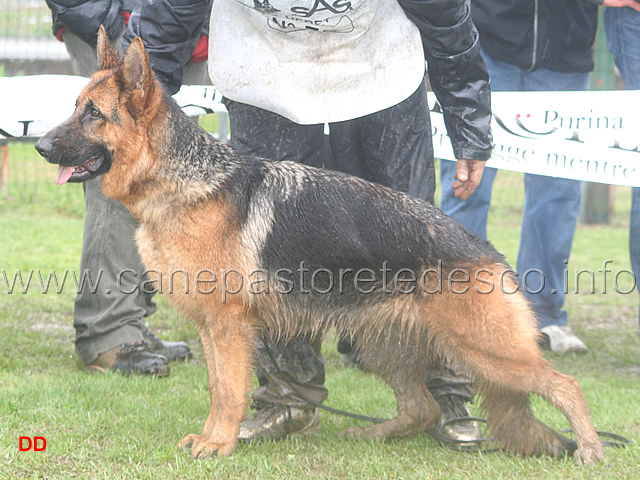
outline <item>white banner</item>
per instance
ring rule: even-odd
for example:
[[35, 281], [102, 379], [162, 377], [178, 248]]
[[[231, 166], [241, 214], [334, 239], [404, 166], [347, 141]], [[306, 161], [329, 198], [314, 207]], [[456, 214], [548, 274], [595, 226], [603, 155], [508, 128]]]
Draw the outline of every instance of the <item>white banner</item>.
[[[591, 91], [587, 92], [496, 92], [492, 93], [494, 151], [488, 165], [497, 168], [544, 175], [621, 185], [640, 186], [640, 91]], [[57, 75], [38, 75], [34, 76], [0, 78], [0, 138], [40, 136], [72, 114], [77, 96], [88, 80], [81, 77]], [[219, 92], [212, 86], [185, 86], [174, 97], [186, 113], [193, 116], [208, 113], [225, 111]], [[437, 158], [455, 160], [440, 110], [433, 94], [429, 93], [435, 152]]]
[[[492, 97], [494, 150], [488, 166], [504, 169], [550, 176], [629, 186], [640, 186], [640, 91], [590, 91], [586, 92], [493, 92]], [[435, 153], [438, 158], [453, 159], [453, 154], [441, 114], [432, 113]], [[432, 110], [438, 110], [435, 100], [431, 99]]]
[[[42, 135], [72, 115], [77, 97], [89, 80], [85, 77], [61, 75], [35, 75], [19, 77], [0, 77], [0, 138], [25, 137], [36, 137]], [[213, 86], [185, 86], [173, 97], [188, 115], [192, 116], [227, 111], [221, 101], [221, 95]]]

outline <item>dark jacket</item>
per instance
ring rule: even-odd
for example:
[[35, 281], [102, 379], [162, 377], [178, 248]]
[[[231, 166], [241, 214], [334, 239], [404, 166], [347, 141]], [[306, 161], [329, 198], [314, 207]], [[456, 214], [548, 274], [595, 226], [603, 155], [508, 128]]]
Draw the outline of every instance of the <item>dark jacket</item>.
[[477, 31], [472, 21], [469, 0], [398, 0], [410, 20], [414, 22], [420, 31], [427, 62], [430, 84], [442, 108], [444, 119], [456, 159], [486, 160], [490, 157], [492, 148], [491, 123], [491, 97], [488, 72], [480, 51]]
[[52, 12], [54, 35], [64, 27], [68, 29], [95, 48], [99, 25], [104, 25], [110, 39], [115, 40], [123, 33], [125, 26], [125, 18], [122, 13], [130, 14], [128, 27], [123, 36], [123, 45], [125, 50], [135, 36], [141, 36], [141, 31], [145, 32], [144, 39], [154, 71], [159, 79], [171, 94], [178, 91], [181, 84], [182, 68], [190, 59], [200, 36], [208, 34], [208, 13], [210, 9], [211, 0], [172, 0], [168, 2], [145, 0], [46, 0]]
[[208, 35], [209, 22], [212, 0], [139, 0], [131, 15], [128, 28], [123, 36], [122, 42], [125, 50], [135, 37], [142, 37], [154, 71], [170, 94], [174, 94], [180, 89], [182, 82], [183, 67], [190, 60], [195, 47], [201, 35]]
[[590, 72], [593, 68], [593, 47], [597, 26], [597, 5], [583, 0], [472, 0], [472, 8], [473, 20], [479, 31], [482, 48], [491, 56], [499, 60], [519, 67], [525, 70], [544, 68], [559, 72]]
[[52, 28], [54, 35], [64, 28], [68, 29], [83, 40], [91, 45], [96, 47], [98, 27], [103, 24], [108, 36], [112, 40], [119, 37], [124, 30], [125, 20], [120, 11], [130, 12], [135, 4], [135, 0], [45, 0], [52, 13], [53, 24]]

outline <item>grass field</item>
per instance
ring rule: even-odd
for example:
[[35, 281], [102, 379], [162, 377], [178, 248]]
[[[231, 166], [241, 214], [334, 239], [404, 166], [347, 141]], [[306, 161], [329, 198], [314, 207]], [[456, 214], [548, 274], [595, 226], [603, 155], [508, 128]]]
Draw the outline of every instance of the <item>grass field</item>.
[[[147, 323], [159, 337], [187, 341], [194, 350], [194, 360], [173, 366], [170, 377], [162, 379], [123, 377], [117, 374], [91, 375], [82, 371], [74, 352], [72, 308], [75, 289], [70, 285], [43, 295], [37, 287], [24, 294], [17, 288], [11, 293], [0, 273], [0, 479], [281, 479], [415, 479], [640, 479], [640, 348], [637, 317], [638, 293], [616, 294], [613, 274], [629, 268], [627, 240], [630, 190], [617, 187], [611, 224], [604, 226], [579, 226], [569, 267], [569, 292], [575, 292], [574, 269], [592, 269], [597, 293], [589, 293], [589, 278], [581, 277], [579, 294], [570, 294], [566, 303], [572, 327], [591, 349], [585, 356], [549, 357], [560, 371], [576, 376], [583, 387], [597, 429], [617, 433], [636, 442], [628, 448], [606, 449], [607, 461], [595, 467], [577, 468], [570, 459], [520, 458], [499, 453], [485, 454], [458, 453], [442, 447], [427, 435], [399, 441], [377, 442], [343, 439], [338, 432], [359, 422], [322, 412], [320, 432], [313, 436], [257, 445], [240, 445], [235, 455], [225, 459], [194, 460], [175, 446], [185, 433], [200, 432], [208, 411], [206, 369], [198, 337], [192, 325], [171, 310], [163, 298], [158, 298], [159, 310]], [[83, 205], [80, 185], [54, 186], [55, 169], [37, 157], [29, 144], [12, 145], [8, 192], [0, 190], [0, 269], [12, 277], [14, 272], [78, 270], [83, 223]], [[330, 405], [367, 415], [391, 417], [396, 407], [391, 391], [377, 379], [358, 370], [344, 368], [335, 348], [335, 338], [329, 337], [324, 345]], [[497, 182], [489, 229], [492, 240], [513, 264], [517, 253], [522, 194], [522, 176], [503, 172]], [[563, 416], [536, 397], [532, 400], [538, 416], [558, 430], [567, 426]], [[46, 437], [47, 449], [41, 452], [19, 452], [19, 436]], [[599, 270], [609, 258], [612, 271], [603, 287]], [[629, 276], [619, 274], [618, 290], [629, 290]]]

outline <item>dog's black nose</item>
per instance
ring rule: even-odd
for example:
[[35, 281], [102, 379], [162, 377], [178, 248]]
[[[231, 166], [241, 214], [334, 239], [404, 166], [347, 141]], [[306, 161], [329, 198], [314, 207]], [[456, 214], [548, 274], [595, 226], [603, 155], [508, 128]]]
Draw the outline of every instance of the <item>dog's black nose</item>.
[[52, 150], [53, 145], [51, 140], [45, 136], [39, 139], [36, 143], [35, 148], [41, 156], [46, 158]]

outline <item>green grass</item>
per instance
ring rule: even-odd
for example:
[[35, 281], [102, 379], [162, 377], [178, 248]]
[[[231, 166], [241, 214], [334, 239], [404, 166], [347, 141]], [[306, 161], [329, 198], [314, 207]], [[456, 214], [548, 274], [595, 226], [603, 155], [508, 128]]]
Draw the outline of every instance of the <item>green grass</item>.
[[[258, 479], [305, 478], [336, 479], [529, 479], [640, 478], [640, 345], [637, 319], [638, 295], [616, 295], [609, 278], [607, 294], [571, 294], [566, 301], [572, 327], [591, 349], [586, 356], [549, 357], [560, 371], [576, 376], [583, 387], [597, 428], [630, 438], [637, 443], [625, 449], [606, 449], [607, 461], [595, 467], [576, 468], [570, 459], [558, 461], [546, 457], [525, 459], [503, 454], [464, 454], [440, 447], [427, 435], [388, 443], [343, 439], [338, 432], [359, 422], [322, 412], [321, 429], [315, 436], [259, 445], [241, 445], [231, 458], [196, 461], [175, 445], [185, 434], [200, 431], [208, 412], [206, 367], [195, 327], [171, 310], [161, 297], [159, 310], [147, 323], [162, 338], [187, 340], [195, 352], [193, 361], [173, 365], [170, 377], [162, 379], [123, 377], [117, 374], [90, 375], [82, 371], [74, 351], [72, 319], [74, 288], [66, 288], [60, 293], [8, 293], [0, 276], [0, 479]], [[78, 269], [83, 223], [83, 199], [80, 185], [54, 186], [55, 170], [34, 155], [31, 144], [11, 145], [9, 192], [0, 192], [0, 268], [12, 274], [16, 271]], [[367, 415], [391, 417], [396, 408], [391, 391], [376, 378], [361, 371], [343, 368], [332, 336], [324, 344], [330, 405]], [[603, 260], [613, 259], [612, 270], [629, 268], [627, 241], [630, 190], [616, 187], [612, 224], [604, 226], [579, 226], [569, 268], [601, 268]], [[522, 175], [503, 172], [497, 181], [489, 228], [491, 239], [514, 265], [517, 252], [522, 195]], [[568, 426], [562, 415], [536, 397], [532, 400], [537, 416], [557, 429]], [[44, 436], [49, 444], [44, 452], [18, 452], [19, 436]]]

